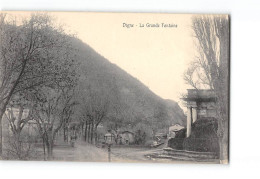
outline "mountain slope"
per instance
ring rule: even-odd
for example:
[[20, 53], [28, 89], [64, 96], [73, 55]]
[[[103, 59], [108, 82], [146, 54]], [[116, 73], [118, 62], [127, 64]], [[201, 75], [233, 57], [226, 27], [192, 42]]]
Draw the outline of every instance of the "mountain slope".
[[73, 46], [78, 50], [76, 57], [80, 65], [78, 71], [80, 74], [80, 93], [79, 95], [81, 99], [91, 91], [97, 94], [101, 99], [99, 100], [108, 100], [110, 105], [108, 115], [109, 120], [114, 120], [122, 126], [130, 125], [134, 126], [140, 123], [146, 124], [154, 128], [162, 128], [169, 125], [179, 123], [177, 124], [183, 125], [185, 120], [184, 114], [182, 110], [176, 102], [162, 99], [154, 93], [146, 86], [116, 65], [111, 63], [92, 49], [92, 48], [77, 39], [73, 39]]

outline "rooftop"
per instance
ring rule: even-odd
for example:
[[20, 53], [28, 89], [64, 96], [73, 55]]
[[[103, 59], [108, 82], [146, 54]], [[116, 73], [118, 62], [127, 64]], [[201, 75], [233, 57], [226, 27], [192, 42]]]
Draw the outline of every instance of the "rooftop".
[[182, 98], [185, 101], [216, 101], [216, 96], [214, 92], [214, 90], [205, 89], [201, 90], [193, 89], [187, 89], [188, 92], [186, 97]]

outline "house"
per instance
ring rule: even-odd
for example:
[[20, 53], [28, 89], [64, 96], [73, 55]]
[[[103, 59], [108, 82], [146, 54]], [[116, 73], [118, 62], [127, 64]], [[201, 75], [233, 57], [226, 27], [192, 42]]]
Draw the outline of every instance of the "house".
[[119, 133], [119, 144], [127, 145], [132, 144], [135, 142], [135, 134], [133, 132], [129, 131], [123, 131]]
[[[21, 123], [18, 123], [26, 119], [28, 119], [27, 118], [29, 114], [29, 109], [25, 108], [25, 109], [18, 108], [20, 107], [18, 106], [14, 107], [7, 107], [5, 113], [3, 117], [4, 125], [8, 127], [4, 128], [5, 129], [9, 129], [9, 131], [7, 131], [3, 130], [8, 134], [12, 134], [11, 129], [11, 125], [16, 129], [17, 127], [21, 127]], [[28, 126], [24, 127], [25, 128]], [[28, 130], [29, 132], [29, 129]]]

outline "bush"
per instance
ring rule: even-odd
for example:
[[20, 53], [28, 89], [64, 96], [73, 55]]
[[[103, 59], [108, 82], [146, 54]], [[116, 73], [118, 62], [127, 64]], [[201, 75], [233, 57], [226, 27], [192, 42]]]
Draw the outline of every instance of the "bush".
[[7, 140], [4, 145], [5, 148], [4, 153], [4, 157], [5, 159], [20, 160], [27, 160], [32, 158], [36, 156], [37, 155], [36, 152], [34, 144], [34, 140], [33, 140], [30, 138], [23, 137], [9, 136]]
[[189, 138], [185, 138], [186, 134], [186, 128], [181, 130], [176, 133], [176, 137], [168, 141], [168, 146], [174, 149], [181, 150], [185, 150], [203, 152], [214, 152], [219, 155], [219, 143], [217, 135], [217, 131], [218, 127], [217, 120], [214, 118], [207, 118], [205, 119], [201, 119], [192, 124], [192, 128], [190, 137]]
[[168, 143], [168, 147], [170, 147], [174, 149], [180, 150], [184, 150], [183, 149], [184, 138], [173, 138], [169, 139]]

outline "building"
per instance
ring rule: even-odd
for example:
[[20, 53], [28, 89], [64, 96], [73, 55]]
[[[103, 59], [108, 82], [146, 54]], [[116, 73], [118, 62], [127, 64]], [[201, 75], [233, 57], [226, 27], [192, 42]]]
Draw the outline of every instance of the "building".
[[119, 141], [120, 139], [119, 143], [125, 145], [133, 144], [135, 141], [135, 134], [133, 132], [127, 131], [122, 131], [124, 132], [120, 132], [119, 137]]
[[201, 119], [201, 120], [206, 119], [204, 120], [211, 118], [217, 118], [216, 105], [216, 96], [213, 90], [202, 90], [192, 89], [188, 89], [188, 93], [187, 96], [182, 100], [186, 101], [187, 109], [187, 126], [186, 137], [189, 137], [191, 133], [191, 126], [196, 120]]

